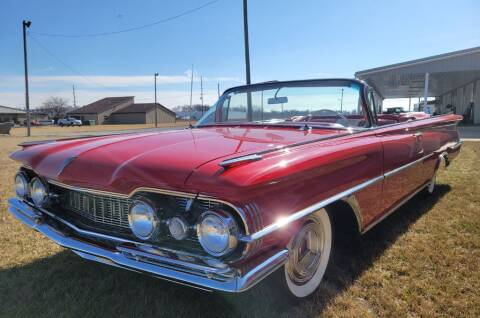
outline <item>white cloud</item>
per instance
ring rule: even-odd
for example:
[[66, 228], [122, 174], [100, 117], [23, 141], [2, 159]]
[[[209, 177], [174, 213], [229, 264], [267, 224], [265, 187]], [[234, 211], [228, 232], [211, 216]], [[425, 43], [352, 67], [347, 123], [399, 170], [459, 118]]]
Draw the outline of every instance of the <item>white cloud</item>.
[[[108, 90], [94, 90], [82, 89], [76, 91], [76, 98], [77, 106], [83, 106], [101, 98], [119, 96], [135, 96], [135, 102], [139, 103], [146, 102], [154, 102], [154, 95], [153, 90], [124, 90], [120, 91]], [[180, 90], [170, 90], [168, 91], [157, 91], [157, 101], [167, 107], [171, 108], [180, 105], [189, 104], [190, 94], [189, 90], [182, 91]], [[30, 97], [30, 103], [34, 109], [39, 106], [48, 98], [52, 96], [62, 97], [68, 100], [69, 104], [73, 104], [72, 90], [57, 90], [59, 91], [41, 92], [31, 92]], [[24, 108], [25, 104], [25, 97], [23, 92], [0, 92], [0, 105], [15, 107]], [[209, 90], [204, 92], [204, 103], [210, 105], [216, 101], [217, 95], [216, 91]], [[200, 93], [196, 90], [193, 94], [193, 104], [200, 103]]]
[[[49, 96], [56, 96], [66, 98], [73, 104], [71, 85], [75, 83], [77, 105], [85, 105], [99, 99], [110, 96], [134, 96], [137, 102], [154, 101], [153, 85], [154, 79], [153, 75], [122, 76], [98, 75], [85, 77], [79, 76], [37, 76], [29, 76], [30, 92], [30, 103], [33, 107], [41, 105]], [[172, 107], [189, 103], [189, 87], [191, 70], [187, 70], [183, 75], [161, 75], [157, 77], [158, 95], [158, 101], [168, 107]], [[10, 75], [0, 75], [0, 105], [19, 107], [23, 108], [25, 104], [24, 89], [24, 76]], [[222, 89], [236, 84], [240, 81], [235, 77], [203, 77], [204, 85], [204, 104], [212, 104], [217, 99], [216, 82], [222, 82]], [[200, 103], [200, 76], [194, 72], [194, 103]]]
[[[124, 87], [133, 87], [152, 86], [154, 79], [153, 75], [145, 76], [146, 75], [134, 76], [109, 76], [98, 75], [85, 77], [84, 76], [73, 76], [29, 76], [29, 84], [40, 87], [45, 86], [63, 84], [74, 84], [92, 87], [103, 87], [107, 88]], [[159, 75], [157, 78], [157, 85], [159, 85], [190, 83], [190, 77], [187, 73], [184, 75]], [[23, 85], [24, 77], [20, 76], [0, 76], [0, 84], [4, 90], [7, 87], [13, 87]], [[204, 77], [202, 81], [216, 81], [214, 82], [239, 81], [234, 77]], [[200, 81], [200, 77], [196, 74], [193, 81], [197, 82]]]

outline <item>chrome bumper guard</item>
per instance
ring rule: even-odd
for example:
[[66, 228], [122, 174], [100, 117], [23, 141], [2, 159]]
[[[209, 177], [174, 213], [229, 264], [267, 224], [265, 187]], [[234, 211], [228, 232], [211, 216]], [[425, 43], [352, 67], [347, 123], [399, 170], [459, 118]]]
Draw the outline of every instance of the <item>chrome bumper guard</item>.
[[[168, 257], [169, 253], [165, 253], [159, 248], [142, 244], [138, 246], [133, 246], [129, 243], [125, 244], [119, 241], [115, 248], [108, 248], [69, 235], [63, 231], [45, 221], [49, 216], [19, 199], [12, 197], [9, 201], [9, 212], [20, 221], [41, 233], [56, 243], [71, 250], [83, 258], [110, 265], [151, 275], [158, 278], [206, 290], [215, 290], [229, 292], [242, 292], [252, 287], [284, 264], [288, 257], [288, 251], [284, 249], [261, 259], [256, 259], [254, 264], [247, 265], [247, 270], [240, 268], [232, 268], [226, 265], [222, 266], [211, 266], [183, 260], [179, 257], [173, 258]], [[70, 227], [74, 231], [78, 231], [77, 227]], [[68, 226], [69, 222], [63, 222], [64, 226]], [[186, 254], [183, 258], [188, 259]]]

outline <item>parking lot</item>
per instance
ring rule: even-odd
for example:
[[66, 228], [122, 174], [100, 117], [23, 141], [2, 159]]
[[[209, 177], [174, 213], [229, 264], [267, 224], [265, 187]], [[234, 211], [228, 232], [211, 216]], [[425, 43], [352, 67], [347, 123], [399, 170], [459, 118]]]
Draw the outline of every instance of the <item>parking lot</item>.
[[480, 141], [480, 125], [473, 125], [469, 126], [460, 126], [459, 129], [460, 137], [465, 140], [475, 140]]

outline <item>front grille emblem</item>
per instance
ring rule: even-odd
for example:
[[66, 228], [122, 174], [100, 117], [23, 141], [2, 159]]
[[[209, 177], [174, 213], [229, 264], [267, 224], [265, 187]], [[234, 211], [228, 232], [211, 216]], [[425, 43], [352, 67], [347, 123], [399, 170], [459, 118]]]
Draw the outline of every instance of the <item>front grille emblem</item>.
[[189, 212], [191, 210], [194, 200], [195, 199], [189, 199], [186, 201], [185, 208], [185, 212]]

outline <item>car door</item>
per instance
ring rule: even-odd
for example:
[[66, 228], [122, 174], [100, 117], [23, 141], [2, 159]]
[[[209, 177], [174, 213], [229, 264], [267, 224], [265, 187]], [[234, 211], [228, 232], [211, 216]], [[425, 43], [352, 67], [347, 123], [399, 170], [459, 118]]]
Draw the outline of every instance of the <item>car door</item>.
[[422, 160], [424, 153], [422, 141], [422, 134], [413, 123], [406, 122], [402, 124], [395, 124], [381, 128], [377, 131], [376, 135], [382, 142], [384, 154], [383, 167], [383, 172], [385, 177], [383, 187], [383, 193], [382, 198], [384, 210], [387, 211], [394, 207], [410, 194], [420, 187], [424, 182], [424, 174], [422, 170]]

